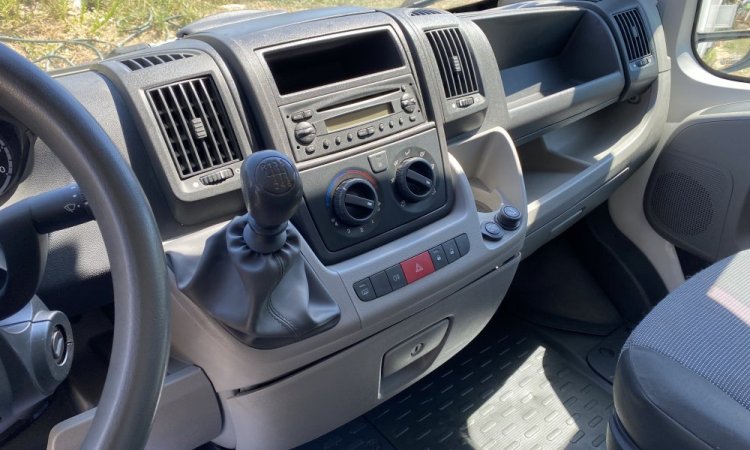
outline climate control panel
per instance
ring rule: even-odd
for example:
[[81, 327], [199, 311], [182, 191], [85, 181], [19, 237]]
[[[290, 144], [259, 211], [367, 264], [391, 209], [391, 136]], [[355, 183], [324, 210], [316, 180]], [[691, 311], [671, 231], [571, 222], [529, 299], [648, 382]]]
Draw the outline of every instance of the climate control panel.
[[[335, 253], [380, 236], [388, 234], [445, 206], [448, 200], [448, 184], [437, 133], [434, 128], [399, 142], [320, 166], [301, 171], [309, 220], [300, 229], [319, 255]], [[315, 248], [316, 242], [323, 248]]]

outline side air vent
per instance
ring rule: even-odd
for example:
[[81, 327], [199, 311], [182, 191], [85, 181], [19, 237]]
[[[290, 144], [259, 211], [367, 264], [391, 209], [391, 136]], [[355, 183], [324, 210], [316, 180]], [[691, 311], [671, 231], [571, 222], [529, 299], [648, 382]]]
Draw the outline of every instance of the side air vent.
[[433, 15], [442, 14], [442, 11], [434, 9], [430, 9], [424, 8], [422, 9], [416, 9], [412, 11], [411, 10], [410, 16], [418, 16]]
[[179, 174], [184, 179], [242, 159], [229, 119], [213, 79], [209, 76], [174, 83], [147, 91], [152, 109], [159, 123], [162, 134], [170, 151]]
[[649, 36], [638, 8], [634, 8], [614, 15], [616, 21], [626, 46], [629, 61], [632, 62], [652, 54], [649, 43]]
[[446, 95], [448, 99], [478, 92], [478, 87], [475, 64], [471, 53], [459, 29], [453, 27], [431, 30], [426, 33], [434, 54], [437, 61]]
[[179, 52], [175, 53], [152, 55], [147, 55], [124, 60], [119, 61], [124, 65], [133, 71], [134, 71], [166, 63], [177, 60], [185, 59], [194, 56], [194, 55], [190, 53]]

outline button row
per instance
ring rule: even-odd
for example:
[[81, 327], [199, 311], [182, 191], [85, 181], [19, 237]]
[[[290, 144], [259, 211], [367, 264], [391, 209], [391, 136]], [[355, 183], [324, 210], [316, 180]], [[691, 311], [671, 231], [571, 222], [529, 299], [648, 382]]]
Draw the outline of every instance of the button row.
[[370, 301], [403, 287], [439, 270], [449, 264], [466, 255], [470, 249], [469, 238], [465, 233], [431, 249], [376, 274], [354, 283], [353, 287], [358, 297], [363, 301]]

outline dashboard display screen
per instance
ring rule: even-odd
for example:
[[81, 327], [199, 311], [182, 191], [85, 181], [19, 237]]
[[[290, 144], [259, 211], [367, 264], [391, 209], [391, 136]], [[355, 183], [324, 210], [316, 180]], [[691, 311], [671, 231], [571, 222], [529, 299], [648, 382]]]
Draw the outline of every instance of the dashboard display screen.
[[394, 113], [391, 103], [384, 103], [386, 104], [377, 105], [365, 108], [355, 111], [330, 118], [325, 121], [327, 132], [334, 132], [356, 126], [357, 125], [382, 118]]

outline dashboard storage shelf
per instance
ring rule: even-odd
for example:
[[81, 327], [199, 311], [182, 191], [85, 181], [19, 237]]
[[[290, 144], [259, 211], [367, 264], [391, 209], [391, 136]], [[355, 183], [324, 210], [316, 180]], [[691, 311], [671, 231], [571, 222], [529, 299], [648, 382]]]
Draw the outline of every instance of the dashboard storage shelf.
[[510, 119], [509, 128], [516, 142], [528, 141], [547, 128], [596, 111], [618, 100], [625, 85], [625, 80], [616, 43], [606, 23], [596, 14], [588, 10], [575, 7], [553, 7], [549, 8], [529, 9], [522, 12], [497, 10], [494, 14], [473, 17], [473, 21], [484, 31], [496, 57], [504, 87]]

